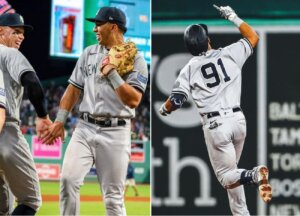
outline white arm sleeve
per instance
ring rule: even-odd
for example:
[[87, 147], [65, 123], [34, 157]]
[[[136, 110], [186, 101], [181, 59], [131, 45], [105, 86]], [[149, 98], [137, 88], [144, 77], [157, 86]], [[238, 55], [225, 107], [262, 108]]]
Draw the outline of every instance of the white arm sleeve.
[[190, 90], [190, 67], [188, 63], [180, 72], [179, 75], [176, 80], [173, 87], [172, 94], [183, 94], [187, 100]]

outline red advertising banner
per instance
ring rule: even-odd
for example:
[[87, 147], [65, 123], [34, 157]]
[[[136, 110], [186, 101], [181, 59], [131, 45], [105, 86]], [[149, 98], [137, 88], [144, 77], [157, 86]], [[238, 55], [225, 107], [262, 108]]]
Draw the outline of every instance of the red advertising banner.
[[40, 180], [58, 180], [60, 176], [60, 174], [61, 166], [58, 164], [36, 164], [36, 167], [38, 174]]

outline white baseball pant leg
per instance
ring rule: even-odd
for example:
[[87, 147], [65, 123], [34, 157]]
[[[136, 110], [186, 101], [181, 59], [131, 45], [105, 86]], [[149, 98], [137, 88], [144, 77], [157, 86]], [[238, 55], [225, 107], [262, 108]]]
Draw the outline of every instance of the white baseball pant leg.
[[[242, 112], [235, 112], [237, 113], [232, 113], [232, 115], [228, 117], [221, 117], [219, 116], [208, 119], [206, 119], [203, 127], [205, 139], [211, 163], [217, 178], [224, 188], [229, 185], [236, 183], [240, 178], [241, 172], [245, 169], [238, 169], [237, 165], [242, 153], [244, 142], [246, 135], [246, 121], [244, 116]], [[249, 215], [243, 186], [240, 186], [233, 189], [227, 189], [230, 207], [233, 215]], [[210, 122], [215, 121], [220, 125], [213, 129], [209, 129], [210, 125]]]
[[2, 171], [0, 171], [0, 215], [9, 215], [12, 213], [14, 205], [14, 196], [9, 188], [7, 183], [5, 179], [4, 172]]
[[83, 125], [79, 122], [77, 126], [67, 147], [64, 157], [61, 176], [60, 185], [60, 215], [80, 215], [80, 186], [83, 185], [84, 178], [89, 171], [92, 166], [94, 162], [93, 148], [88, 144], [93, 142], [94, 136], [93, 127]]
[[6, 182], [17, 200], [18, 204], [23, 204], [30, 207], [36, 211], [39, 209], [42, 204], [40, 188], [38, 176], [32, 156], [27, 142], [21, 132], [18, 124], [11, 123], [11, 126], [5, 126], [0, 136], [0, 168], [5, 174]]
[[130, 126], [130, 122], [128, 119], [125, 126], [112, 127], [106, 128], [102, 128], [100, 134], [99, 132], [96, 138], [96, 142], [100, 145], [96, 148], [96, 159], [95, 163], [98, 176], [101, 186], [104, 200], [106, 208], [106, 214], [110, 216], [126, 216], [126, 211], [124, 201], [125, 182], [126, 178], [128, 165], [130, 159], [131, 145]]

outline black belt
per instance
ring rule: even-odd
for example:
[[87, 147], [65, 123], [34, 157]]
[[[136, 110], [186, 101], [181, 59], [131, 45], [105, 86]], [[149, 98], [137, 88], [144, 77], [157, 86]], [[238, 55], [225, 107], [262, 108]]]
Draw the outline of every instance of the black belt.
[[[81, 113], [80, 116], [81, 119], [90, 123], [95, 124], [102, 127], [111, 127], [112, 125], [112, 120], [110, 119], [98, 120], [91, 116], [92, 115], [86, 114]], [[126, 125], [126, 121], [123, 119], [118, 119], [117, 124], [117, 126], [122, 126]]]
[[[208, 119], [216, 116], [220, 116], [220, 113], [217, 111], [208, 113], [204, 114], [208, 116], [207, 117]], [[236, 107], [231, 110], [234, 112], [238, 112], [243, 110], [239, 107]]]

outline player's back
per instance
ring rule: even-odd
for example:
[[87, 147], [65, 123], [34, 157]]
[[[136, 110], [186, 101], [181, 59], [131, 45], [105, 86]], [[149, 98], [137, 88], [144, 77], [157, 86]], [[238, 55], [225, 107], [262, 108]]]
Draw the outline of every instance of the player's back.
[[[189, 62], [182, 70], [177, 80], [180, 85], [178, 92], [184, 90], [183, 92], [189, 91], [200, 113], [204, 113], [211, 112], [223, 109], [231, 108], [240, 106], [241, 84], [241, 68], [246, 60], [252, 52], [252, 47], [246, 39], [242, 39], [237, 42], [230, 45], [224, 48], [216, 50], [212, 49], [201, 55], [193, 57]], [[176, 85], [174, 92], [176, 92]]]

